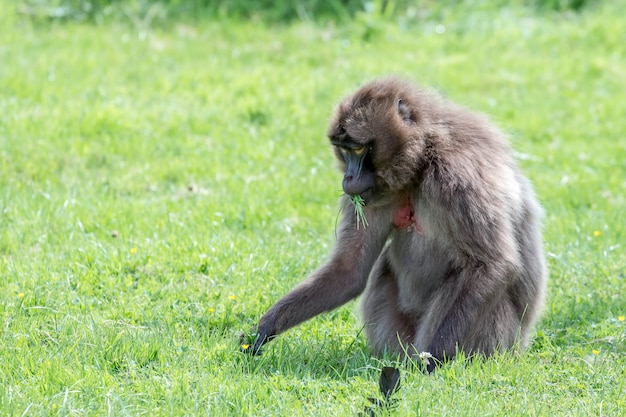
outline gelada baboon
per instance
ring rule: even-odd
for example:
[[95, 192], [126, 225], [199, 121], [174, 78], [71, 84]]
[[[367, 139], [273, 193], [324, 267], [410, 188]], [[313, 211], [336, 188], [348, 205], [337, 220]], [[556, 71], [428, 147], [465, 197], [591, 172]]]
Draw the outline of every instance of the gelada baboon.
[[[503, 134], [485, 118], [448, 102], [401, 79], [388, 78], [369, 83], [340, 103], [330, 124], [328, 135], [344, 175], [342, 200], [343, 216], [337, 231], [337, 242], [328, 260], [266, 312], [257, 326], [255, 343], [247, 349], [256, 354], [263, 344], [284, 331], [318, 314], [333, 309], [362, 294], [362, 315], [370, 348], [377, 354], [387, 351], [416, 355], [423, 351], [432, 354], [427, 370], [432, 371], [437, 363], [453, 357], [460, 349], [467, 354], [491, 355], [495, 350], [527, 345], [529, 333], [543, 305], [546, 282], [539, 217], [541, 211], [529, 182], [518, 169]], [[367, 225], [357, 223], [351, 197], [359, 194], [365, 202], [363, 211]]]

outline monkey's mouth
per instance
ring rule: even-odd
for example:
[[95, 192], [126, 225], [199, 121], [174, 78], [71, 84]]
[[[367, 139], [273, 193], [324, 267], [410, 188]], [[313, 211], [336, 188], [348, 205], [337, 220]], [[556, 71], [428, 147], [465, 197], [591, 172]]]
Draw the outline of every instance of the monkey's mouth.
[[370, 188], [358, 194], [350, 194], [350, 197], [360, 196], [363, 202], [363, 205], [368, 205], [366, 204], [370, 203], [373, 198], [374, 192], [373, 188]]

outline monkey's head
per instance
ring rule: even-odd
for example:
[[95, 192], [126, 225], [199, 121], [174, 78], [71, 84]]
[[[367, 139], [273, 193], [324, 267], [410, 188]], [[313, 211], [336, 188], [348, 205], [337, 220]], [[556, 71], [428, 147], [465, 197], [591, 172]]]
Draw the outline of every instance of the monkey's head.
[[344, 175], [343, 182], [343, 191], [349, 195], [359, 195], [368, 203], [391, 191], [396, 192], [410, 185], [419, 173], [424, 145], [424, 135], [421, 127], [422, 119], [418, 104], [423, 100], [422, 93], [408, 82], [394, 78], [387, 78], [367, 84], [340, 103], [330, 124], [328, 135]]

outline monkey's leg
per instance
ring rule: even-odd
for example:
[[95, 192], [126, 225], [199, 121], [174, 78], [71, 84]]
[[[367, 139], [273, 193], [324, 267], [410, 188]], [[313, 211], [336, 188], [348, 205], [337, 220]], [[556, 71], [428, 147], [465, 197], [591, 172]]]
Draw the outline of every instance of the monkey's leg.
[[507, 296], [498, 302], [490, 312], [482, 315], [476, 325], [472, 327], [466, 339], [462, 345], [464, 351], [469, 354], [478, 353], [488, 356], [492, 355], [496, 350], [504, 350], [512, 348], [516, 342], [521, 342], [520, 338], [521, 334], [521, 322], [515, 311], [514, 307]]
[[402, 313], [398, 308], [398, 287], [394, 276], [388, 264], [385, 251], [374, 267], [364, 294], [362, 298], [361, 308], [363, 320], [365, 321], [365, 329], [370, 348], [375, 354], [380, 355], [384, 352], [402, 353], [407, 351], [415, 335], [415, 324], [413, 320]]
[[434, 293], [414, 343], [419, 347], [426, 346], [425, 351], [430, 353], [435, 360], [431, 360], [427, 368], [429, 372], [433, 371], [437, 364], [454, 358], [458, 349], [468, 354], [480, 353], [489, 356], [497, 349], [511, 347], [515, 338], [516, 329], [519, 329], [520, 319], [516, 315], [505, 286], [505, 281], [498, 269], [490, 265], [478, 265], [453, 271], [440, 288]]

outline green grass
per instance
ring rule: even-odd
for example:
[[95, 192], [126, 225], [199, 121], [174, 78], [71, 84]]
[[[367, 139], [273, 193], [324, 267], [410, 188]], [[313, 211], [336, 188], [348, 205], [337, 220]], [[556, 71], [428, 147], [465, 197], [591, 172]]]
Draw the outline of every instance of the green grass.
[[362, 227], [366, 227], [369, 225], [363, 210], [364, 205], [365, 207], [365, 202], [360, 195], [351, 195], [350, 199], [353, 205], [357, 228]]
[[405, 18], [392, 22], [366, 13], [343, 25], [231, 23], [207, 19], [168, 21], [152, 27], [146, 20], [113, 20], [98, 24], [31, 21], [13, 12], [13, 2], [0, 1], [0, 415], [169, 415], [356, 415], [377, 392], [379, 368], [394, 363], [393, 358], [372, 359], [353, 303], [301, 325], [269, 344], [261, 358], [239, 354], [239, 333], [250, 328], [267, 308], [321, 262], [332, 246], [342, 182], [324, 133], [334, 103], [362, 82], [383, 74], [398, 73], [445, 92], [452, 100], [487, 113], [510, 134], [523, 170], [530, 177], [545, 208], [545, 245], [550, 269], [549, 298], [533, 344], [526, 353], [473, 362], [457, 360], [430, 377], [403, 366], [397, 415], [619, 416], [626, 407], [626, 303], [626, 143], [625, 56], [622, 6], [619, 2], [587, 8], [579, 14], [554, 14], [523, 9], [451, 8], [435, 17]]

